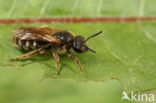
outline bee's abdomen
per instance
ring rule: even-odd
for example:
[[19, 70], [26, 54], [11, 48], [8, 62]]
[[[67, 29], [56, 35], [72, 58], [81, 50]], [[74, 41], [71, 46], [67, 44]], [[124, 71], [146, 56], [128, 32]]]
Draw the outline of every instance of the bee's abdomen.
[[46, 42], [42, 42], [30, 40], [21, 40], [17, 38], [14, 37], [12, 42], [15, 47], [22, 49], [27, 51], [36, 49], [41, 47], [46, 44], [49, 44]]

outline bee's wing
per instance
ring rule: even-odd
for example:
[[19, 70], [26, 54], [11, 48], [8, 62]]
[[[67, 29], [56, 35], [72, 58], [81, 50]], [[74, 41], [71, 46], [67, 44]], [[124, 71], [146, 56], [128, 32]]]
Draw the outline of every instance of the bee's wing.
[[53, 29], [51, 29], [51, 33], [52, 35], [58, 32], [64, 32], [65, 30]]
[[60, 43], [60, 40], [55, 38], [56, 37], [51, 36], [52, 32], [52, 29], [50, 28], [18, 28], [20, 29], [16, 29], [12, 31], [13, 36], [21, 40], [33, 40], [38, 41], [49, 42], [56, 43]]
[[[58, 32], [65, 32], [66, 30], [53, 29], [51, 29], [51, 33], [52, 35]], [[72, 32], [67, 31], [73, 36], [74, 36], [76, 35]]]
[[41, 28], [50, 32], [51, 36], [52, 35], [58, 32], [64, 32], [66, 30], [55, 29], [51, 28], [46, 25], [44, 26], [41, 27]]

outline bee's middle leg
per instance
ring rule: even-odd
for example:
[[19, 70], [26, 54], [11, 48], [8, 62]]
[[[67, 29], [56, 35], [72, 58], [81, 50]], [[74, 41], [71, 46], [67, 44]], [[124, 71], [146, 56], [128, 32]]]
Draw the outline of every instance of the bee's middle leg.
[[57, 74], [60, 75], [59, 66], [59, 57], [57, 52], [55, 50], [53, 53], [53, 56], [56, 62]]
[[34, 50], [23, 55], [16, 58], [9, 59], [9, 60], [14, 61], [20, 60], [28, 58], [35, 56], [39, 54], [43, 54], [45, 51], [45, 49], [40, 48], [35, 50]]

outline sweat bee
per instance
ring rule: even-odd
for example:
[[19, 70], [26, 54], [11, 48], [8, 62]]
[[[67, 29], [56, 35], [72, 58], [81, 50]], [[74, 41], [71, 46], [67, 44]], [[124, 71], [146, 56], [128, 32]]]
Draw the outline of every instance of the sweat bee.
[[79, 67], [80, 69], [81, 72], [82, 70], [82, 68], [80, 63], [76, 56], [69, 50], [74, 49], [72, 50], [78, 53], [83, 53], [89, 51], [95, 53], [95, 51], [89, 48], [86, 42], [91, 38], [96, 36], [102, 33], [102, 31], [99, 32], [93, 35], [92, 35], [86, 39], [83, 38], [85, 37], [79, 36], [74, 36], [74, 34], [68, 31], [64, 30], [59, 30], [48, 27], [34, 28], [36, 27], [21, 27], [23, 28], [14, 29], [12, 32], [13, 37], [12, 44], [16, 47], [24, 50], [29, 52], [23, 55], [16, 58], [10, 59], [11, 60], [15, 61], [28, 58], [41, 54], [45, 53], [47, 51], [51, 50], [54, 58], [56, 62], [57, 73], [58, 75], [60, 74], [59, 69], [59, 55], [57, 55], [61, 53], [65, 53], [69, 54]]

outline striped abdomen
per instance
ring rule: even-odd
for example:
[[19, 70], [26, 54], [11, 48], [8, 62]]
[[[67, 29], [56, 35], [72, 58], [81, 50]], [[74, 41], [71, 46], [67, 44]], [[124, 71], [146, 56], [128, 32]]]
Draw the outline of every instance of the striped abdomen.
[[12, 42], [15, 47], [22, 49], [27, 51], [36, 49], [41, 47], [46, 44], [48, 44], [48, 42], [44, 42], [29, 40], [21, 40], [17, 38], [13, 37], [13, 41]]

